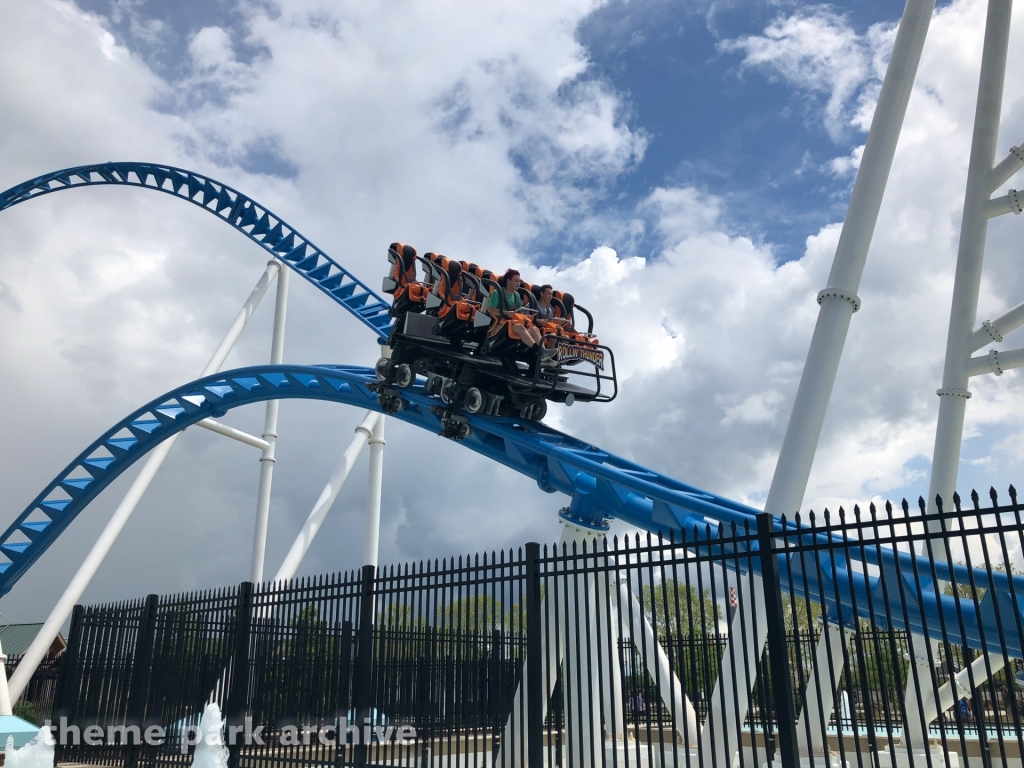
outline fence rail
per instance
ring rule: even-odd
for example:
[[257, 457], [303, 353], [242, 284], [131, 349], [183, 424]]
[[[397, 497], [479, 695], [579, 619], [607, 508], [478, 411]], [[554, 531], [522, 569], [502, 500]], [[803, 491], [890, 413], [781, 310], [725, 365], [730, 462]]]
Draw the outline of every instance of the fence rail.
[[1017, 559], [1024, 550], [1024, 526], [1011, 488], [1011, 505], [982, 508], [976, 494], [970, 506], [929, 514], [906, 504], [775, 521], [762, 516], [757, 530], [710, 525], [681, 536], [614, 539], [576, 530], [570, 543], [310, 578], [75, 608], [68, 648], [52, 687], [52, 717], [84, 732], [87, 726], [161, 728], [165, 743], [61, 743], [60, 760], [131, 767], [190, 765], [189, 730], [212, 701], [225, 713], [229, 729], [258, 733], [261, 740], [231, 746], [232, 767], [267, 768], [284, 764], [431, 768], [645, 766], [661, 765], [760, 768], [767, 763], [875, 766], [916, 765], [1021, 765], [1024, 676]]

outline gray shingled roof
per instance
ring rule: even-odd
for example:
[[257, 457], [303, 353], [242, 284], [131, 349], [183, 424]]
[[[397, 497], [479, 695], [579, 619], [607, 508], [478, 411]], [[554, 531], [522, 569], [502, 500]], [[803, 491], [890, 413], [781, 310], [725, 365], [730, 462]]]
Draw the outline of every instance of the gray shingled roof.
[[[42, 623], [34, 624], [20, 624], [0, 625], [0, 644], [4, 653], [9, 657], [19, 656], [25, 652], [42, 627]], [[65, 644], [63, 637], [58, 634], [58, 640], [61, 645]]]

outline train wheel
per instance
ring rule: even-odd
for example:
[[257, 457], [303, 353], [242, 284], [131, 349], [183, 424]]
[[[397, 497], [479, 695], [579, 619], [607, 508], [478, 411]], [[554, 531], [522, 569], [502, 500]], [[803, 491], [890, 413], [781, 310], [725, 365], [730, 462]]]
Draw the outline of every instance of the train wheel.
[[546, 400], [541, 400], [528, 407], [529, 413], [528, 419], [540, 421], [546, 416], [547, 410], [547, 404]]
[[414, 375], [409, 365], [405, 364], [399, 364], [395, 370], [395, 385], [400, 388], [406, 388], [411, 384], [414, 378]]
[[450, 379], [448, 379], [442, 384], [439, 395], [441, 399], [446, 405], [451, 404], [453, 397], [454, 382]]
[[386, 382], [390, 376], [394, 368], [394, 367], [390, 359], [382, 357], [377, 361], [375, 368], [375, 374], [377, 379], [382, 382]]
[[470, 387], [467, 391], [465, 396], [464, 405], [466, 411], [471, 414], [476, 414], [482, 411], [485, 403], [485, 399], [482, 392], [477, 387]]

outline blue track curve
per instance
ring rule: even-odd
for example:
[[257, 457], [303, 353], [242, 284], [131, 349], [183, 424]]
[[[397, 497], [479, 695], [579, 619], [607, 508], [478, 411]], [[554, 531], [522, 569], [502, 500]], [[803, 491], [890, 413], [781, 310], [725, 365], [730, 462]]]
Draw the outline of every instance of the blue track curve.
[[[5, 594], [90, 502], [120, 474], [161, 441], [207, 417], [217, 417], [233, 407], [274, 399], [320, 399], [380, 411], [376, 395], [368, 387], [376, 381], [372, 369], [348, 366], [289, 366], [253, 366], [191, 382], [144, 406], [106, 432], [60, 473], [0, 537], [0, 550], [10, 562], [0, 564], [0, 595]], [[751, 530], [758, 510], [701, 490], [621, 458], [538, 423], [470, 415], [472, 434], [460, 444], [534, 479], [543, 490], [571, 495], [570, 514], [593, 526], [612, 516], [650, 531], [713, 531], [720, 522]], [[324, 291], [383, 339], [390, 330], [389, 304], [264, 207], [219, 182], [182, 169], [144, 163], [109, 163], [68, 169], [36, 178], [0, 194], [0, 210], [53, 191], [97, 184], [120, 184], [161, 191], [196, 204], [234, 227]], [[1024, 579], [997, 573], [979, 608], [943, 595], [925, 578], [918, 594], [888, 595], [879, 579], [850, 566], [858, 554], [845, 558], [835, 551], [818, 557], [806, 556], [803, 563], [779, 557], [779, 572], [785, 582], [795, 581], [811, 598], [830, 606], [839, 599], [847, 617], [853, 607], [861, 617], [891, 616], [894, 626], [988, 651], [999, 651], [992, 639], [1005, 635], [1005, 652], [1017, 658], [1024, 657], [1021, 638], [1010, 632], [999, 633], [999, 617], [1024, 617], [1024, 604], [1010, 595], [1024, 596]], [[406, 407], [394, 417], [436, 433], [441, 421], [429, 408], [439, 403], [418, 384], [401, 392]], [[889, 574], [888, 584], [898, 583], [902, 574], [929, 573], [925, 560], [916, 565], [912, 555], [868, 549], [862, 558]], [[935, 565], [939, 580], [948, 580], [952, 570], [960, 584], [968, 583], [967, 568]], [[917, 591], [918, 582], [903, 577], [908, 588]]]
[[82, 187], [106, 185], [124, 185], [163, 192], [196, 205], [226, 222], [315, 285], [372, 330], [384, 344], [390, 331], [392, 319], [388, 314], [391, 305], [275, 214], [236, 190], [208, 177], [170, 166], [135, 162], [111, 162], [66, 169], [35, 178], [0, 193], [0, 211], [52, 192]]
[[[372, 370], [364, 367], [283, 365], [249, 367], [207, 377], [177, 388], [137, 410], [103, 434], [63, 470], [26, 509], [4, 535], [0, 547], [12, 562], [0, 566], [0, 589], [5, 593], [69, 524], [109, 483], [162, 441], [207, 417], [219, 417], [233, 408], [273, 399], [314, 399], [379, 410], [376, 394], [368, 388], [376, 381]], [[747, 531], [757, 510], [693, 488], [538, 423], [470, 415], [471, 435], [459, 444], [534, 479], [545, 490], [573, 496], [573, 507], [602, 517], [612, 516], [648, 530], [686, 532], [695, 545], [715, 547], [717, 521], [735, 522]], [[929, 635], [989, 651], [996, 650], [993, 638], [1004, 636], [1008, 655], [1022, 657], [1021, 642], [1012, 631], [995, 633], [997, 611], [1006, 627], [1020, 606], [1010, 601], [1006, 575], [1000, 573], [978, 609], [966, 600], [957, 608], [955, 599], [927, 589], [918, 595], [896, 595], [897, 563], [908, 588], [914, 588], [912, 556], [867, 550], [866, 560], [888, 571], [888, 594], [877, 577], [866, 577], [851, 565], [857, 554], [845, 558], [841, 551], [791, 560], [779, 555], [781, 578], [834, 610], [836, 598], [843, 604], [842, 616], [891, 616], [896, 627], [922, 632], [926, 621]], [[436, 433], [441, 420], [429, 409], [439, 402], [418, 384], [401, 392], [406, 407], [393, 417]], [[967, 568], [953, 566], [959, 583], [967, 583]], [[1014, 578], [1015, 594], [1024, 595], [1024, 579]], [[11, 543], [13, 532], [20, 531], [28, 541]], [[939, 579], [949, 579], [949, 568], [937, 567]], [[749, 561], [757, 569], [757, 557]], [[938, 632], [944, 621], [946, 633]]]

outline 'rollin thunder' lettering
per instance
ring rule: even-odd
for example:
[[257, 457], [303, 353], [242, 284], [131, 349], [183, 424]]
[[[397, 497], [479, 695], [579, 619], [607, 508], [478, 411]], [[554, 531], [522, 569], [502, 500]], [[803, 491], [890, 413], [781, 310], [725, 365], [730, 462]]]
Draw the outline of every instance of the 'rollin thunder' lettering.
[[565, 362], [578, 361], [582, 361], [589, 362], [602, 371], [604, 370], [604, 352], [594, 347], [563, 342], [559, 342], [557, 348], [557, 360], [560, 364]]

